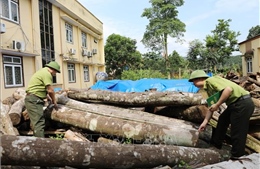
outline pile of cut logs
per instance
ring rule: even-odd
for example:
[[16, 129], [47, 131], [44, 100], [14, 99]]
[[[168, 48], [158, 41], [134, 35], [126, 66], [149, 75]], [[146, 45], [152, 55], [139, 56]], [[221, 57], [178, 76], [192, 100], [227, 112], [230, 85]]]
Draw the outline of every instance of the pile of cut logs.
[[59, 106], [57, 111], [46, 103], [44, 113], [46, 117], [46, 138], [39, 138], [33, 137], [28, 114], [24, 103], [24, 99], [26, 94], [24, 89], [18, 89], [9, 97], [1, 101], [1, 122], [0, 126], [1, 142], [0, 148], [2, 168], [18, 168], [24, 166], [34, 168], [38, 166], [66, 168], [110, 168], [131, 169], [152, 168], [160, 169], [183, 168], [209, 168], [216, 167], [227, 168], [231, 166], [235, 168], [252, 168], [260, 165], [260, 114], [259, 109], [260, 105], [259, 92], [260, 81], [257, 74], [244, 77], [238, 78], [230, 75], [225, 77], [249, 90], [255, 104], [255, 111], [250, 120], [250, 127], [246, 144], [246, 151], [248, 155], [238, 161], [229, 160], [231, 147], [229, 135], [230, 131], [228, 130], [225, 141], [225, 145], [221, 150], [213, 148], [209, 143], [212, 130], [216, 126], [219, 114], [227, 107], [224, 103], [218, 111], [214, 112], [213, 117], [204, 132], [198, 132], [198, 127], [203, 120], [207, 111], [207, 107], [205, 103], [205, 92], [194, 93], [176, 92], [162, 92], [152, 91], [133, 93], [114, 92], [110, 91], [70, 89], [65, 91], [57, 92], [56, 96]]

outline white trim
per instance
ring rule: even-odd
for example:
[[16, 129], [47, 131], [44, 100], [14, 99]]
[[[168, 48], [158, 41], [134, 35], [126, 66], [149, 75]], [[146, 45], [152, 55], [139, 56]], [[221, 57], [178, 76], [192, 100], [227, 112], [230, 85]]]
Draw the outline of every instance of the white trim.
[[[20, 87], [24, 85], [23, 78], [23, 73], [22, 58], [20, 57], [10, 56], [7, 55], [3, 56], [4, 77], [5, 81], [5, 87]], [[10, 84], [7, 84], [7, 79], [6, 72], [7, 74], [6, 69], [7, 67], [11, 67], [12, 69], [12, 76], [11, 74], [12, 82], [14, 83]], [[19, 68], [20, 70], [20, 80], [21, 80], [19, 84], [16, 84], [16, 76], [15, 72], [16, 74], [15, 68]], [[11, 58], [12, 61], [10, 62], [6, 61], [5, 63], [4, 59], [5, 57], [7, 58]], [[14, 60], [15, 58], [20, 60], [19, 64], [18, 62], [13, 62], [13, 58]]]
[[[13, 0], [8, 0], [8, 11], [9, 15], [8, 13], [9, 16], [7, 17], [3, 16], [2, 5], [0, 7], [1, 7], [0, 10], [0, 18], [3, 18], [10, 21], [15, 23], [19, 23], [20, 22], [19, 18], [20, 16], [18, 8], [19, 8], [18, 2], [12, 1]], [[17, 20], [18, 21], [13, 20], [12, 11], [12, 4], [15, 5], [16, 5]]]

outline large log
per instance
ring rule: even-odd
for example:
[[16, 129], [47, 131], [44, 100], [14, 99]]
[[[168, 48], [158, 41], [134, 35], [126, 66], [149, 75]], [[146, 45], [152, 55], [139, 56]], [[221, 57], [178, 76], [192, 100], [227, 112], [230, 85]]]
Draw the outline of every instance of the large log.
[[260, 99], [252, 98], [252, 99], [254, 103], [255, 107], [260, 107]]
[[18, 100], [22, 98], [25, 98], [26, 94], [26, 90], [22, 88], [17, 88], [19, 89], [16, 89], [14, 93], [11, 95], [17, 100]]
[[95, 90], [82, 91], [70, 90], [72, 91], [68, 92], [68, 97], [73, 99], [87, 102], [88, 101], [101, 101], [104, 103], [119, 105], [130, 106], [150, 106], [148, 105], [154, 106], [158, 105], [160, 106], [183, 105], [196, 105], [200, 104], [205, 101], [204, 100], [201, 94], [197, 93], [174, 92], [159, 92], [155, 91], [151, 92], [117, 92], [113, 91]]
[[2, 103], [6, 105], [10, 105], [10, 106], [16, 102], [16, 99], [12, 96], [10, 96], [8, 97], [3, 100], [2, 99]]
[[156, 112], [157, 115], [161, 115], [165, 116], [170, 117], [181, 119], [196, 123], [200, 123], [203, 121], [206, 114], [208, 110], [208, 108], [204, 105], [198, 105], [196, 106], [168, 106]]
[[258, 86], [260, 86], [260, 82], [252, 78], [248, 77], [247, 78], [248, 81], [253, 83], [257, 85]]
[[26, 93], [25, 89], [19, 88], [17, 89], [16, 89], [14, 93], [10, 96], [6, 98], [3, 100], [2, 101], [3, 104], [11, 105], [13, 104], [18, 100], [22, 98], [25, 98], [26, 94]]
[[[70, 101], [64, 106], [60, 106], [60, 109], [48, 113], [48, 111], [45, 112], [47, 117], [49, 117], [53, 120], [68, 124], [84, 129], [90, 130], [94, 132], [115, 136], [115, 138], [120, 138], [122, 137], [136, 140], [142, 142], [151, 142], [157, 144], [172, 144], [186, 146], [196, 146], [198, 141], [199, 136], [199, 132], [191, 125], [189, 123], [182, 120], [169, 118], [161, 116], [153, 115], [148, 113], [142, 112], [110, 106], [98, 105], [100, 106], [80, 102], [69, 99]], [[68, 105], [73, 108], [65, 107]]]
[[22, 113], [25, 107], [25, 103], [24, 98], [20, 98], [19, 100], [14, 103], [11, 107], [11, 108], [8, 113], [9, 113], [9, 115], [14, 126], [19, 124], [21, 121]]
[[[169, 125], [176, 125], [176, 128], [182, 127], [188, 129], [197, 130], [199, 127], [199, 125], [194, 123], [189, 123], [191, 122], [176, 119], [172, 118], [167, 118], [156, 115], [156, 116], [142, 111], [138, 111], [138, 109], [134, 109], [130, 110], [120, 108], [112, 106], [96, 104], [91, 104], [85, 103], [71, 99], [67, 98], [65, 93], [61, 95], [56, 94], [56, 99], [58, 103], [65, 105], [68, 107], [85, 111], [94, 112], [94, 114], [98, 114], [107, 116], [108, 117], [116, 117], [123, 118], [123, 120], [132, 120], [143, 123], [151, 123], [151, 124], [155, 123]], [[206, 140], [204, 141], [209, 141], [212, 132], [211, 131], [211, 127], [205, 131], [199, 133], [199, 139]], [[196, 116], [197, 112], [199, 116], [203, 116], [202, 113], [203, 114], [205, 110], [205, 106], [198, 106], [201, 107], [200, 112], [194, 111], [197, 109], [193, 108], [194, 112], [193, 112], [189, 114], [193, 114]], [[174, 114], [178, 113], [177, 109], [175, 113], [174, 111], [168, 113], [172, 113]], [[147, 140], [150, 142], [153, 140]], [[201, 117], [200, 118], [197, 119], [201, 119]], [[187, 120], [186, 117], [185, 120]]]
[[60, 167], [69, 166], [79, 168], [105, 168], [118, 168], [122, 169], [131, 168], [150, 168], [165, 165], [174, 166], [184, 162], [190, 166], [200, 163], [206, 165], [220, 162], [228, 158], [229, 156], [227, 151], [218, 152], [211, 149], [206, 149], [167, 145], [153, 145], [131, 144], [121, 144], [117, 145], [113, 144], [104, 144], [93, 142], [65, 141], [46, 138], [42, 138], [18, 136], [11, 136], [5, 135], [1, 137], [1, 144], [0, 148], [1, 154], [1, 165], [12, 165], [35, 166]]
[[79, 133], [71, 131], [72, 130], [68, 130], [65, 132], [64, 139], [65, 139], [73, 141], [90, 141], [88, 140], [84, 137], [84, 136]]
[[9, 109], [10, 111], [10, 106], [8, 105], [2, 104], [2, 102], [0, 102], [0, 120], [1, 118], [0, 127], [0, 136], [1, 134], [14, 135], [19, 135], [18, 130], [14, 127], [13, 126], [12, 122], [8, 114]]
[[69, 98], [64, 95], [56, 95], [56, 97], [57, 103], [65, 105], [70, 108], [79, 110], [92, 112], [92, 113], [106, 116], [111, 117], [124, 118], [122, 119], [128, 120], [132, 120], [141, 122], [146, 123], [150, 123], [167, 124], [165, 125], [170, 124], [174, 121], [175, 124], [187, 129], [194, 129], [193, 127], [193, 123], [187, 122], [183, 120], [168, 118], [156, 115], [134, 109], [127, 109], [109, 105], [96, 104], [92, 103], [91, 104], [87, 103], [86, 103], [72, 99]]

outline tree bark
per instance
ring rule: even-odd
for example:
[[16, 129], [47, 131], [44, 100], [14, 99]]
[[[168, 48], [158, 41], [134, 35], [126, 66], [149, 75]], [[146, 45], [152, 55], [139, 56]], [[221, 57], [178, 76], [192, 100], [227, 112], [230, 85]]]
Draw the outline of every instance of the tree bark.
[[1, 131], [0, 136], [1, 134], [14, 135], [19, 135], [19, 134], [18, 130], [14, 127], [13, 126], [12, 122], [8, 114], [9, 109], [10, 111], [10, 106], [8, 105], [2, 104], [0, 101], [0, 117], [1, 121], [0, 126], [0, 133]]
[[247, 79], [248, 81], [253, 83], [260, 87], [260, 82], [256, 80], [252, 79], [254, 78], [247, 77]]
[[158, 144], [172, 144], [186, 146], [196, 146], [199, 136], [199, 132], [193, 126], [182, 120], [177, 119], [173, 119], [161, 116], [153, 115], [148, 113], [142, 112], [110, 106], [111, 107], [105, 106], [99, 105], [99, 107], [90, 104], [74, 101], [70, 99], [67, 105], [74, 106], [74, 108], [69, 108], [65, 106], [60, 106], [59, 110], [54, 110], [51, 112], [46, 111], [45, 114], [53, 120], [72, 125], [83, 129], [87, 129], [94, 132], [111, 135], [120, 138], [122, 137], [136, 140], [142, 142], [150, 142]]
[[22, 88], [17, 88], [19, 89], [16, 89], [14, 93], [11, 95], [17, 100], [18, 100], [22, 98], [25, 98], [26, 94], [26, 90]]
[[2, 99], [2, 103], [6, 105], [10, 105], [10, 106], [16, 102], [16, 99], [12, 96], [10, 96], [8, 97], [3, 100]]
[[254, 98], [252, 98], [252, 99], [254, 103], [255, 107], [260, 108], [260, 99]]
[[194, 129], [193, 125], [195, 124], [183, 120], [164, 117], [162, 116], [155, 115], [145, 112], [134, 109], [127, 109], [109, 105], [95, 104], [91, 103], [91, 104], [83, 102], [68, 98], [66, 95], [57, 95], [56, 93], [55, 97], [56, 96], [57, 103], [65, 105], [70, 108], [83, 111], [93, 112], [94, 114], [107, 116], [108, 117], [112, 117], [121, 118], [125, 120], [136, 121], [146, 123], [155, 123], [168, 125], [172, 125], [173, 121], [176, 126], [182, 126], [182, 128], [189, 129]]
[[23, 110], [25, 107], [25, 105], [24, 98], [21, 98], [12, 105], [11, 108], [8, 113], [9, 113], [9, 115], [14, 126], [19, 124], [21, 122], [21, 118]]
[[76, 132], [70, 131], [72, 130], [67, 130], [65, 133], [64, 138], [68, 139], [66, 140], [77, 141], [88, 141], [89, 143], [89, 140], [88, 140], [83, 136], [80, 134]]
[[206, 106], [202, 105], [198, 105], [196, 106], [169, 106], [162, 109], [156, 112], [157, 115], [161, 115], [169, 117], [181, 119], [196, 123], [200, 123], [203, 121], [208, 110], [208, 109]]
[[72, 91], [68, 92], [68, 97], [73, 99], [87, 102], [90, 101], [102, 101], [103, 103], [119, 105], [130, 106], [149, 106], [149, 105], [153, 106], [160, 105], [158, 106], [183, 105], [196, 105], [201, 104], [203, 99], [201, 94], [197, 93], [172, 92], [158, 92], [154, 91], [150, 92], [115, 92], [111, 91], [95, 90], [89, 90], [87, 91]]
[[99, 137], [97, 141], [98, 143], [109, 144], [113, 144], [118, 145], [121, 143], [115, 140], [108, 139], [103, 137]]
[[165, 165], [173, 166], [178, 164], [184, 162], [190, 166], [197, 163], [201, 163], [205, 165], [217, 163], [222, 161], [228, 158], [228, 152], [224, 151], [220, 152], [209, 149], [194, 148], [169, 145], [153, 145], [131, 144], [122, 144], [118, 145], [112, 144], [104, 144], [92, 142], [65, 141], [46, 138], [41, 138], [18, 136], [13, 136], [5, 135], [1, 137], [1, 144], [0, 149], [2, 155], [1, 160], [1, 165], [22, 165], [35, 166], [60, 167], [69, 166], [79, 168], [105, 168], [119, 168], [123, 169], [130, 168], [150, 168]]

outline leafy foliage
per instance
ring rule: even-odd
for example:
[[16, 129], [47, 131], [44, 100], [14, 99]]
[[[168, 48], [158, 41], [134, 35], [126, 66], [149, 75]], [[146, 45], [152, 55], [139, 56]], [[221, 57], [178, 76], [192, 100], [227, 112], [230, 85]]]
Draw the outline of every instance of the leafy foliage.
[[169, 72], [171, 72], [173, 78], [174, 77], [175, 77], [179, 75], [180, 68], [187, 68], [188, 64], [187, 66], [187, 61], [182, 57], [178, 54], [178, 52], [174, 50], [172, 53], [172, 54], [169, 55], [169, 59], [170, 67]]
[[225, 20], [220, 19], [215, 29], [216, 30], [210, 31], [214, 34], [210, 35], [207, 35], [205, 40], [205, 44], [204, 44], [198, 40], [195, 40], [190, 43], [189, 51], [188, 53], [187, 60], [189, 61], [191, 69], [210, 69], [223, 68], [224, 65], [227, 59], [229, 59], [232, 54], [232, 52], [237, 51], [238, 51], [238, 42], [236, 38], [241, 34], [238, 32], [233, 31], [229, 29], [229, 25], [230, 19], [225, 21]]
[[195, 70], [196, 69], [200, 69], [202, 65], [208, 67], [207, 64], [209, 62], [205, 61], [207, 60], [206, 55], [206, 49], [204, 45], [200, 40], [196, 39], [192, 41], [191, 41], [189, 45], [190, 45], [187, 56], [187, 60], [190, 68]]
[[226, 60], [224, 65], [223, 66], [222, 71], [225, 75], [228, 72], [232, 70], [239, 73], [241, 72], [242, 75], [242, 58], [239, 54], [238, 56], [232, 56], [228, 59]]
[[61, 133], [63, 134], [56, 134], [56, 136], [50, 136], [48, 137], [54, 139], [59, 140], [63, 140], [64, 139], [64, 135], [66, 134]]
[[105, 47], [106, 68], [106, 73], [107, 71], [108, 75], [113, 77], [114, 78], [120, 78], [121, 74], [124, 70], [128, 70], [133, 68], [140, 67], [141, 59], [141, 54], [136, 49], [136, 41], [132, 39], [122, 36], [115, 34], [111, 34], [107, 39]]
[[240, 34], [240, 32], [236, 32], [229, 29], [229, 22], [231, 22], [231, 20], [230, 19], [226, 20], [220, 19], [217, 21], [219, 22], [215, 29], [216, 30], [210, 31], [214, 34], [212, 35], [207, 35], [205, 40], [206, 44], [207, 52], [206, 54], [207, 60], [211, 68], [215, 66], [222, 66], [226, 58], [229, 58], [234, 51], [238, 51], [238, 40], [236, 39]]
[[185, 32], [185, 24], [178, 19], [177, 16], [178, 14], [177, 7], [182, 6], [184, 2], [183, 0], [151, 0], [149, 1], [153, 7], [149, 8], [145, 8], [143, 14], [140, 16], [144, 17], [148, 17], [146, 18], [149, 19], [149, 23], [146, 27], [146, 30], [143, 36], [142, 42], [145, 46], [151, 48], [153, 52], [154, 51], [155, 51], [159, 52], [163, 50], [163, 52], [165, 55], [165, 64], [166, 70], [169, 70], [170, 64], [169, 65], [167, 46], [168, 40], [168, 36], [172, 37], [173, 38], [177, 38], [177, 40], [181, 40], [179, 38], [184, 36], [183, 32]]
[[123, 71], [121, 80], [137, 80], [145, 78], [166, 78], [166, 76], [162, 74], [162, 73], [157, 70], [153, 70], [149, 69], [144, 70], [140, 69], [142, 70], [133, 70]]
[[166, 70], [165, 65], [165, 61], [163, 57], [158, 53], [153, 52], [149, 52], [144, 54], [143, 53], [142, 64], [143, 62], [142, 67], [142, 69], [146, 69], [157, 70], [161, 72], [164, 72], [165, 74]]
[[253, 38], [254, 37], [260, 35], [260, 26], [258, 25], [254, 27], [252, 27], [249, 31], [249, 35], [248, 33], [247, 39]]

